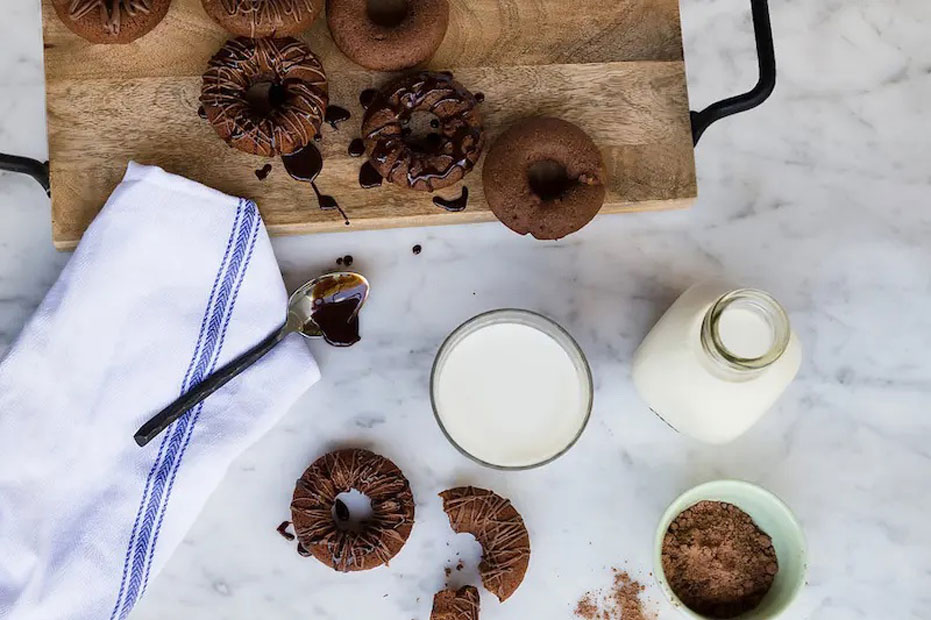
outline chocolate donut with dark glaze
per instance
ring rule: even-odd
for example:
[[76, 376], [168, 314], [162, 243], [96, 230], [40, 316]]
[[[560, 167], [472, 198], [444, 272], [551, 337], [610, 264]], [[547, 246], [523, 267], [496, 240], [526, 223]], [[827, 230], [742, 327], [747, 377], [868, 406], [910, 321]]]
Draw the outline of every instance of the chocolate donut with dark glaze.
[[[539, 117], [524, 120], [506, 130], [490, 149], [483, 168], [483, 186], [487, 202], [498, 219], [519, 234], [530, 234], [541, 240], [559, 239], [582, 228], [599, 212], [605, 200], [605, 169], [599, 149], [584, 131], [572, 123], [556, 118]], [[540, 164], [549, 164], [559, 171], [559, 179], [551, 180], [543, 190], [534, 186], [533, 169]]]
[[[329, 453], [316, 460], [303, 474], [296, 484], [291, 505], [292, 519], [295, 533], [301, 545], [318, 560], [340, 572], [362, 571], [386, 564], [401, 550], [409, 537], [414, 521], [414, 501], [408, 481], [394, 463], [383, 457], [364, 449], [345, 449]], [[352, 489], [359, 491], [371, 500], [372, 515], [355, 529], [342, 528], [338, 519], [345, 520], [337, 503], [337, 496]]]
[[252, 38], [273, 36], [278, 37], [294, 36], [308, 29], [320, 13], [323, 7], [324, 0], [202, 0], [203, 6], [209, 16], [231, 33]]
[[433, 56], [445, 37], [449, 19], [449, 0], [406, 0], [380, 14], [370, 14], [368, 0], [327, 0], [327, 21], [333, 40], [342, 52], [352, 60], [365, 68], [382, 71], [396, 71], [410, 68], [427, 61]]
[[[381, 90], [367, 110], [363, 120], [362, 133], [370, 163], [388, 181], [400, 186], [422, 191], [432, 191], [453, 185], [471, 171], [481, 155], [485, 144], [484, 131], [474, 95], [453, 79], [450, 73], [419, 72], [404, 76], [390, 83]], [[405, 130], [415, 112], [426, 112], [436, 116], [437, 126], [429, 141], [423, 143], [407, 138]]]
[[93, 43], [125, 44], [135, 40], [152, 30], [165, 16], [172, 0], [53, 0], [53, 7], [64, 24], [76, 34]]
[[[303, 43], [293, 38], [269, 39], [254, 39], [239, 37], [228, 41], [211, 60], [203, 77], [201, 101], [208, 120], [221, 138], [231, 146], [245, 152], [268, 157], [291, 154], [310, 144], [319, 131], [328, 101], [328, 85], [323, 67], [316, 55]], [[269, 99], [259, 108], [246, 97], [253, 85], [269, 84]]]

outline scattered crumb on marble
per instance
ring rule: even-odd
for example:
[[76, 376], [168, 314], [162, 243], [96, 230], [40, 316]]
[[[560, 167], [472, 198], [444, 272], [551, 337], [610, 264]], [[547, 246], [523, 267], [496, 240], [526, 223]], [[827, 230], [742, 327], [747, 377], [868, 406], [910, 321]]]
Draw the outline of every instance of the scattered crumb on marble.
[[586, 620], [656, 620], [656, 612], [644, 608], [644, 601], [640, 598], [646, 587], [635, 580], [625, 571], [613, 568], [613, 583], [609, 588], [593, 590], [584, 594], [577, 604], [574, 612], [576, 617]]

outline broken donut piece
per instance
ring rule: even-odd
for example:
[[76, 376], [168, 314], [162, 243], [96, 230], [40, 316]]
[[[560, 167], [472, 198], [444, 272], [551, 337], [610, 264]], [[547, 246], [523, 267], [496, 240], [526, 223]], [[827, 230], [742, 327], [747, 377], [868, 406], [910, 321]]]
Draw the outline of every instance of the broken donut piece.
[[475, 587], [466, 585], [458, 590], [445, 589], [435, 594], [430, 620], [478, 620], [479, 616], [480, 597], [478, 591]]
[[502, 602], [511, 596], [521, 583], [528, 568], [530, 556], [530, 541], [528, 532], [520, 515], [508, 500], [489, 490], [469, 486], [454, 488], [440, 493], [451, 527], [456, 533], [471, 533], [482, 547], [483, 553], [479, 571], [484, 587]]

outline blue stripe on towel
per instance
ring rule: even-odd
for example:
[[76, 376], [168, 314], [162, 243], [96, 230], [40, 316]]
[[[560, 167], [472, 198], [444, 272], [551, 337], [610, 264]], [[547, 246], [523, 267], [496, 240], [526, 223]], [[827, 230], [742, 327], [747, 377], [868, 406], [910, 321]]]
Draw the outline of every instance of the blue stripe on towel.
[[[118, 597], [110, 617], [113, 620], [118, 613], [126, 585], [126, 581], [131, 563], [132, 552], [135, 547], [140, 519], [148, 502], [150, 487], [155, 473], [162, 460], [165, 448], [169, 440], [170, 432], [166, 432], [161, 439], [158, 453], [149, 471], [143, 493], [132, 528], [129, 544], [126, 551]], [[241, 202], [235, 214], [233, 226], [230, 232], [224, 255], [214, 281], [202, 321], [195, 349], [182, 383], [180, 393], [184, 394], [187, 390], [187, 383], [199, 354], [208, 322], [216, 297], [217, 289], [227, 266], [229, 257], [240, 221], [242, 210]]]
[[[179, 464], [199, 409], [195, 412], [188, 412], [171, 425], [162, 440], [157, 457], [151, 468], [133, 528], [124, 564], [120, 590], [111, 617], [126, 618], [144, 587], [162, 518], [162, 514]], [[251, 256], [250, 241], [257, 234], [259, 220], [254, 203], [240, 200], [224, 256], [214, 282], [192, 358], [183, 380], [181, 393], [185, 393], [200, 382], [215, 367], [235, 300], [234, 281], [241, 280]]]
[[[180, 468], [186, 450], [203, 407], [201, 402], [190, 415], [191, 422], [171, 477], [159, 517], [145, 571], [142, 587], [139, 593], [140, 598], [147, 586], [148, 579], [155, 549], [175, 478]], [[220, 340], [208, 374], [212, 374], [216, 368], [224, 344], [227, 331], [239, 293], [253, 253], [260, 226], [258, 224], [259, 218], [255, 217], [256, 225], [254, 226], [243, 266], [240, 271], [225, 320], [221, 331]], [[257, 215], [257, 209], [254, 202], [249, 201], [247, 207], [253, 215]], [[243, 231], [247, 231], [247, 227], [243, 227]]]

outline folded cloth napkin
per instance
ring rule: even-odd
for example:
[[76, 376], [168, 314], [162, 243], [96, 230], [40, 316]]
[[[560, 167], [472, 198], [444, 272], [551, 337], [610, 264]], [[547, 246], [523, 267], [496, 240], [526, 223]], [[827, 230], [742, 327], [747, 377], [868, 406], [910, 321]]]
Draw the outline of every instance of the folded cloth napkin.
[[0, 366], [0, 618], [35, 620], [124, 618], [180, 542], [233, 459], [270, 428], [320, 375], [301, 337], [293, 335], [252, 368], [180, 418], [145, 448], [137, 447], [132, 435], [145, 420], [216, 369], [259, 341], [284, 321], [287, 296], [260, 214], [252, 201], [230, 197], [157, 168], [130, 163], [126, 175], [92, 225], [61, 275]]

